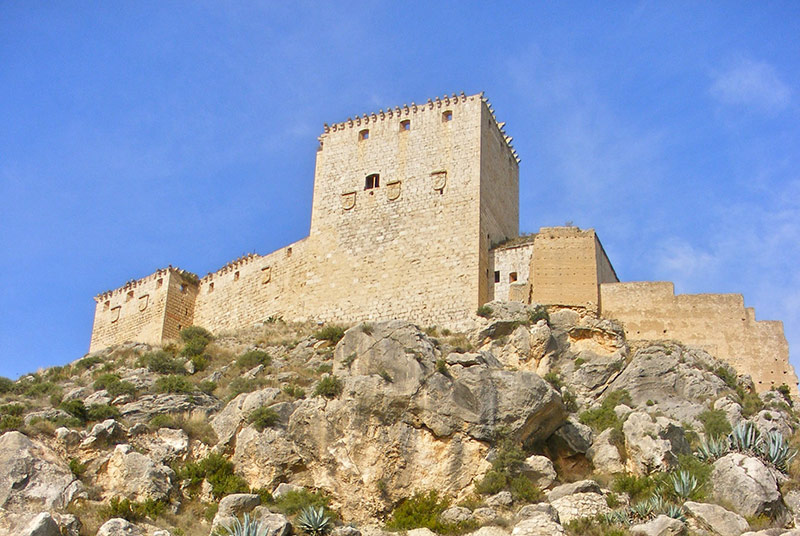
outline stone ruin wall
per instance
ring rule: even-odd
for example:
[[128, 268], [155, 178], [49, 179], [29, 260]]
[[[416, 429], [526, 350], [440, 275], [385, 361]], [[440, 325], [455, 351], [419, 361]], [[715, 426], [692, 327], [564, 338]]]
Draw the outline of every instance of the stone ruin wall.
[[741, 374], [750, 374], [759, 393], [786, 383], [797, 396], [797, 376], [789, 361], [788, 345], [784, 335], [782, 321], [756, 321], [754, 309], [745, 307], [741, 294], [716, 294], [674, 295], [674, 284], [667, 282], [632, 282], [601, 285], [602, 316], [621, 321], [630, 340], [674, 340], [704, 349], [716, 357], [729, 363]]
[[533, 258], [534, 236], [527, 236], [527, 241], [498, 246], [490, 251], [489, 285], [490, 295], [496, 300], [530, 302], [530, 277], [531, 259]]
[[619, 281], [594, 230], [582, 230], [576, 227], [545, 227], [540, 229], [534, 240], [533, 256], [531, 260], [531, 270], [532, 302], [544, 304], [573, 305], [586, 307], [599, 312], [601, 302], [599, 288], [601, 283], [614, 282]]
[[158, 271], [144, 278], [132, 281], [117, 289], [105, 292], [95, 297], [96, 305], [95, 315], [89, 352], [93, 352], [115, 344], [132, 341], [154, 344], [160, 344], [166, 338], [176, 338], [180, 327], [191, 325], [191, 314], [196, 293], [196, 286], [182, 276], [179, 270], [170, 268]]

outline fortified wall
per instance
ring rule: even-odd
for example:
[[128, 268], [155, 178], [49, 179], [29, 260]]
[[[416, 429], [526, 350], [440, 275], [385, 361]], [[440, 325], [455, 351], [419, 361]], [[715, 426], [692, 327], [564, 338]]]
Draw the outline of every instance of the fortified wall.
[[483, 94], [467, 96], [460, 93], [357, 117], [324, 127], [317, 149], [310, 231], [307, 237], [267, 255], [253, 254], [237, 259], [200, 279], [172, 267], [98, 295], [90, 352], [130, 340], [156, 344], [177, 338], [181, 328], [196, 324], [217, 333], [239, 329], [275, 317], [291, 320], [354, 322], [405, 318], [419, 323], [459, 329], [485, 302], [495, 299], [585, 308], [623, 323], [628, 339], [670, 339], [701, 347], [753, 377], [759, 390], [786, 383], [797, 393], [797, 378], [788, 360], [788, 348], [780, 322], [756, 321], [753, 309], [745, 309], [741, 295], [674, 296], [672, 283], [621, 283], [595, 232], [571, 227], [545, 227], [535, 234], [519, 236], [519, 158]]

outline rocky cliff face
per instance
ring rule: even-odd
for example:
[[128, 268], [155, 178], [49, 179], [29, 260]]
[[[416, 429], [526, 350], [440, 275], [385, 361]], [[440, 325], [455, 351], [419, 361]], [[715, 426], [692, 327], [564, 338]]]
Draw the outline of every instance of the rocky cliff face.
[[453, 334], [400, 321], [356, 325], [345, 331], [332, 326], [287, 326], [278, 319], [236, 334], [212, 338], [201, 330], [188, 329], [181, 344], [162, 349], [128, 344], [85, 357], [75, 363], [0, 384], [0, 534], [208, 535], [248, 513], [276, 536], [304, 530], [295, 516], [304, 506], [321, 505], [334, 514], [337, 535], [377, 534], [387, 528], [454, 534], [472, 532], [484, 536], [563, 534], [735, 534], [770, 527], [766, 534], [787, 534], [800, 510], [800, 493], [792, 457], [797, 420], [793, 401], [782, 391], [756, 396], [750, 381], [703, 351], [659, 340], [630, 348], [619, 325], [575, 309], [545, 309], [493, 302], [467, 333]]

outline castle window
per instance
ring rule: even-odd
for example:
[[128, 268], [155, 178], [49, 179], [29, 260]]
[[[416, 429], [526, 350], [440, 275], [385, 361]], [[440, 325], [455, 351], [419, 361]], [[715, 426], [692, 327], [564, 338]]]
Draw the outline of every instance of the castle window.
[[130, 291], [127, 293], [126, 302], [132, 300], [134, 296], [134, 291]]
[[163, 284], [163, 278], [159, 278], [156, 283], [156, 289], [161, 288], [161, 287]]
[[293, 252], [291, 247], [288, 247], [286, 251], [286, 257], [291, 257], [291, 256]]
[[364, 189], [367, 190], [380, 187], [380, 178], [379, 174], [371, 174], [366, 177], [365, 181], [365, 185]]
[[105, 311], [109, 310], [110, 306], [110, 301], [106, 301], [104, 304], [104, 306], [103, 310]]
[[410, 129], [410, 120], [404, 120], [400, 122], [400, 130], [403, 131], [409, 131]]
[[495, 283], [499, 283], [500, 281], [500, 271], [495, 271], [494, 274], [494, 281]]
[[362, 141], [369, 139], [369, 129], [364, 129], [359, 132], [359, 140]]
[[188, 287], [184, 284], [180, 284], [179, 289], [181, 293], [185, 293], [187, 288]]
[[442, 113], [442, 121], [444, 122], [448, 122], [452, 121], [453, 117], [453, 115], [452, 111], [448, 110]]
[[212, 293], [214, 290], [214, 284], [215, 283], [211, 282], [208, 287], [208, 293]]
[[517, 280], [517, 273], [515, 272], [510, 272], [509, 275], [509, 282], [512, 283], [516, 282]]
[[234, 274], [234, 281], [238, 281], [240, 277], [240, 272], [238, 271], [237, 270]]

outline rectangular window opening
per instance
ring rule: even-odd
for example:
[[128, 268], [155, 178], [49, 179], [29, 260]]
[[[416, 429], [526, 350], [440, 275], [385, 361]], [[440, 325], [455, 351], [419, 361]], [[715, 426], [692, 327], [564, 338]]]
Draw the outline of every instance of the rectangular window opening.
[[371, 174], [366, 177], [365, 182], [365, 190], [376, 188], [380, 187], [380, 178], [379, 174]]
[[517, 280], [517, 274], [516, 272], [513, 272], [509, 273], [509, 282], [512, 283], [516, 282]]
[[364, 129], [359, 132], [359, 140], [361, 141], [368, 140], [369, 138], [369, 129]]
[[130, 291], [127, 293], [126, 300], [127, 301], [129, 301], [133, 299], [134, 295], [134, 291]]
[[240, 277], [240, 272], [238, 271], [237, 270], [234, 274], [234, 281], [238, 281]]
[[453, 112], [449, 110], [442, 113], [442, 121], [444, 122], [448, 122], [452, 121], [453, 117]]
[[410, 120], [404, 120], [400, 122], [400, 130], [403, 131], [409, 131], [410, 129]]

